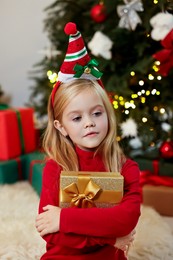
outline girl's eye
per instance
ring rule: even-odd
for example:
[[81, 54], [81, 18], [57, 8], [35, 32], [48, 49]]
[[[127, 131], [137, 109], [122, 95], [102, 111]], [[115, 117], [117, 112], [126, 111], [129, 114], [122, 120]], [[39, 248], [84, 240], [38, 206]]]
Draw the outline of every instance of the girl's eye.
[[72, 121], [77, 122], [81, 120], [81, 116], [77, 116], [73, 118]]
[[98, 112], [94, 112], [93, 115], [97, 117], [101, 116], [102, 114], [102, 112], [100, 111], [96, 111]]

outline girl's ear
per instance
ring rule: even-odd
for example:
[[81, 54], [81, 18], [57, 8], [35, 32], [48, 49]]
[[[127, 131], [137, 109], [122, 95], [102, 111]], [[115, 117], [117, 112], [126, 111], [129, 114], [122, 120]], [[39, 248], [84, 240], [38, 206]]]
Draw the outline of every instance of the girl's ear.
[[54, 120], [54, 126], [62, 135], [66, 137], [67, 135], [68, 137], [68, 134], [62, 125], [58, 120]]

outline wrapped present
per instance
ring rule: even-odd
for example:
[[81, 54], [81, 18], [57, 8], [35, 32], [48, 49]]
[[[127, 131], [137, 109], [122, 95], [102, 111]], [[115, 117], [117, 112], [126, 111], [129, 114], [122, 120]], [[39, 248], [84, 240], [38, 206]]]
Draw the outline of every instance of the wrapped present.
[[23, 174], [23, 178], [30, 181], [32, 177], [32, 169], [33, 165], [38, 163], [41, 164], [43, 163], [45, 155], [44, 153], [39, 151], [35, 151], [35, 152], [27, 154], [25, 154], [21, 157], [23, 158], [22, 161]]
[[132, 159], [137, 162], [141, 171], [150, 171], [153, 175], [166, 176], [173, 177], [173, 163], [171, 162], [167, 162], [166, 160], [162, 159], [150, 159], [138, 157]]
[[33, 188], [34, 188], [38, 195], [40, 195], [41, 191], [42, 183], [42, 173], [44, 165], [44, 163], [36, 162], [35, 162], [30, 169], [32, 169], [31, 173], [30, 171], [30, 176], [29, 180]]
[[33, 109], [31, 108], [20, 108], [16, 109], [8, 109], [0, 111], [0, 141], [1, 145], [0, 154], [0, 160], [7, 160], [12, 159], [26, 153], [30, 153], [34, 151], [36, 148], [35, 131], [34, 127], [33, 114]]
[[167, 216], [173, 216], [173, 186], [171, 187], [161, 185], [157, 186], [149, 185], [150, 184], [143, 186], [143, 204], [149, 206], [153, 207], [156, 211], [162, 215]]
[[17, 181], [22, 179], [23, 178], [22, 171], [22, 158], [20, 157], [18, 157], [12, 160], [4, 161], [0, 161], [0, 184], [13, 183]]
[[59, 204], [61, 208], [68, 207], [80, 207], [84, 208], [93, 207], [111, 207], [119, 203], [123, 196], [123, 189], [124, 183], [123, 176], [118, 173], [106, 172], [83, 172], [81, 171], [77, 172], [71, 171], [67, 172], [62, 170], [60, 177], [60, 200]]

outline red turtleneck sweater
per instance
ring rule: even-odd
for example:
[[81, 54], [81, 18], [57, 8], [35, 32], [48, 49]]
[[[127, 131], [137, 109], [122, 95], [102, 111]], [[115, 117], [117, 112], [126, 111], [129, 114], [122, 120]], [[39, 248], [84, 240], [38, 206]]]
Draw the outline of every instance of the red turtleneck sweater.
[[[111, 208], [90, 208], [86, 209], [76, 208], [66, 208], [62, 209], [60, 219], [60, 232], [54, 233], [44, 236], [47, 243], [47, 252], [40, 258], [43, 260], [63, 259], [68, 260], [94, 260], [96, 259], [103, 260], [107, 259], [112, 260], [125, 260], [124, 252], [114, 247], [115, 242], [117, 237], [125, 236], [131, 232], [136, 226], [140, 213], [140, 203], [141, 201], [139, 183], [139, 170], [137, 164], [128, 158], [122, 168], [121, 174], [124, 176], [124, 196], [120, 204]], [[39, 213], [43, 212], [43, 207], [49, 204], [51, 205], [58, 206], [59, 200], [59, 183], [61, 168], [54, 160], [48, 160], [44, 168], [43, 175], [42, 189], [39, 208]], [[84, 151], [77, 148], [76, 149], [79, 161], [80, 171], [87, 171], [104, 172], [106, 171], [103, 163], [99, 156], [93, 157], [94, 153], [92, 152]]]

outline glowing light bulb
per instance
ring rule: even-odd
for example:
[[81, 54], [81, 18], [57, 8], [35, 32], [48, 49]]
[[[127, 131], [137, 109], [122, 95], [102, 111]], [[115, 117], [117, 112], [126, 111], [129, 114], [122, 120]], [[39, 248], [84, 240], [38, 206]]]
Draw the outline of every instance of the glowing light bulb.
[[142, 80], [140, 80], [139, 83], [140, 86], [143, 86], [144, 85], [144, 81]]
[[163, 114], [165, 113], [165, 109], [164, 108], [160, 108], [160, 113]]
[[141, 97], [141, 103], [145, 103], [146, 99], [145, 97]]
[[132, 94], [131, 97], [132, 98], [134, 99], [138, 97], [138, 95], [136, 94]]
[[161, 80], [163, 78], [160, 76], [161, 75], [157, 76], [157, 80]]
[[156, 106], [154, 106], [153, 109], [155, 112], [158, 111], [158, 107]]
[[148, 77], [149, 80], [153, 80], [154, 78], [155, 77], [151, 74], [149, 74]]
[[145, 117], [143, 117], [142, 120], [143, 123], [145, 123], [149, 120]]
[[155, 95], [157, 91], [156, 89], [153, 89], [151, 92], [152, 95]]
[[156, 64], [154, 65], [160, 66], [160, 60], [159, 62], [158, 60], [154, 62]]
[[131, 71], [130, 74], [131, 76], [135, 76], [135, 72], [133, 71]]

